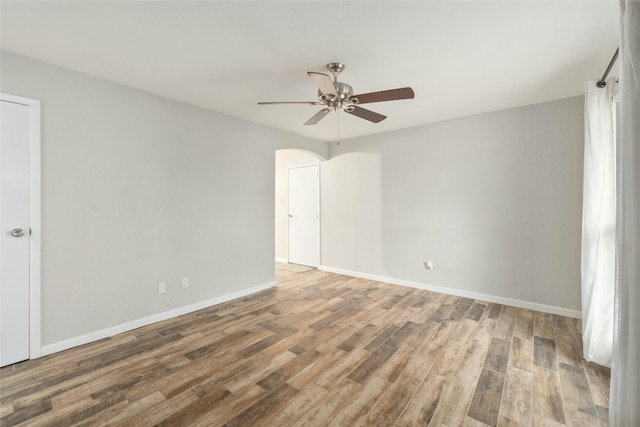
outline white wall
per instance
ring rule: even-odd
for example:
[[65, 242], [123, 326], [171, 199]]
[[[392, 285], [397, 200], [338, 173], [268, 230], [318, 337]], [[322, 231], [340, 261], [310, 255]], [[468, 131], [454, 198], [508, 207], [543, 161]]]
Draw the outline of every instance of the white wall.
[[[576, 97], [552, 102], [458, 119], [435, 124], [345, 141], [330, 146], [330, 160], [322, 163], [322, 264], [330, 268], [438, 286], [451, 291], [460, 290], [580, 311], [580, 246], [583, 139], [583, 97]], [[422, 263], [433, 259], [435, 269], [427, 272]]]
[[275, 171], [275, 259], [281, 262], [288, 260], [288, 168], [293, 166], [314, 164], [319, 163], [320, 159], [315, 155], [301, 150], [294, 149], [276, 150]]
[[[42, 100], [43, 279], [42, 288], [42, 345], [51, 345], [83, 335], [274, 281], [274, 199], [275, 149], [298, 147], [327, 156], [326, 144], [257, 125], [8, 52], [1, 51], [1, 87], [3, 92]], [[158, 281], [167, 281], [167, 294], [157, 294]], [[180, 279], [188, 275], [191, 283], [189, 289], [180, 289]]]

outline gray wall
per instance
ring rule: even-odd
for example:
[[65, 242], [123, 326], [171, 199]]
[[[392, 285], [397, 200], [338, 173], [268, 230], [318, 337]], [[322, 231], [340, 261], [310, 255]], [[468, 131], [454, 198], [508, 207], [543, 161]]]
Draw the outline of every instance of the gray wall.
[[[0, 88], [3, 92], [42, 100], [43, 278], [43, 346], [274, 281], [275, 150], [298, 147], [327, 157], [327, 145], [157, 96], [114, 83], [2, 51]], [[579, 261], [583, 124], [581, 96], [565, 100], [464, 118], [330, 145], [330, 161], [322, 162], [322, 264], [335, 268], [580, 310]], [[157, 295], [157, 281], [167, 281], [167, 294]], [[190, 276], [191, 286], [183, 291], [179, 283], [182, 276]], [[428, 273], [422, 266], [424, 260], [433, 260], [436, 268]]]
[[[299, 147], [327, 156], [327, 143], [313, 141], [157, 96], [104, 80], [3, 51], [1, 58], [1, 92], [42, 100], [42, 213], [43, 219], [42, 344], [46, 345], [274, 281], [274, 199], [275, 149]], [[167, 281], [167, 294], [159, 295], [156, 289], [159, 281]], [[184, 275], [190, 278], [190, 287], [182, 290], [179, 282]]]
[[[435, 124], [331, 144], [329, 161], [322, 163], [322, 265], [334, 268], [571, 309], [580, 311], [580, 259], [583, 141], [583, 97], [577, 97], [547, 103], [452, 120]], [[433, 259], [435, 269], [427, 272], [422, 263]]]

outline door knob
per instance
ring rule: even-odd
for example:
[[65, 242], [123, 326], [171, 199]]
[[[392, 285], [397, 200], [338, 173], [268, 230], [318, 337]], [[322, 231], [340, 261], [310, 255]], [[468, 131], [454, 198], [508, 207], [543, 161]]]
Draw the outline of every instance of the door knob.
[[294, 216], [290, 214], [289, 213], [288, 217], [291, 218]]
[[11, 236], [16, 237], [22, 237], [24, 234], [24, 230], [20, 228], [16, 228], [11, 231]]

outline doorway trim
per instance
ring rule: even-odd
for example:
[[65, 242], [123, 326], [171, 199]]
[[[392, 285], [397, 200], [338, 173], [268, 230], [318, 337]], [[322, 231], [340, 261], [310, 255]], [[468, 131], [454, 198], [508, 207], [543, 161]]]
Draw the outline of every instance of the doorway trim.
[[2, 93], [0, 93], [1, 100], [28, 106], [30, 113], [30, 140], [29, 144], [30, 162], [30, 219], [29, 288], [29, 359], [41, 357], [41, 230], [41, 118], [41, 104], [39, 100]]

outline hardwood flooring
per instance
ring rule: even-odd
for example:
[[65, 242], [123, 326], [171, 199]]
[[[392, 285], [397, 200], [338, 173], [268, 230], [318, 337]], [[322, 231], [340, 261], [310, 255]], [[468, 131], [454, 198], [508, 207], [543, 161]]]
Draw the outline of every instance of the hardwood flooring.
[[294, 272], [276, 267], [279, 287], [46, 357], [0, 369], [0, 425], [59, 426], [75, 425], [144, 426], [416, 426], [420, 425], [447, 426], [607, 426], [609, 371], [581, 360], [580, 320], [318, 271]]

